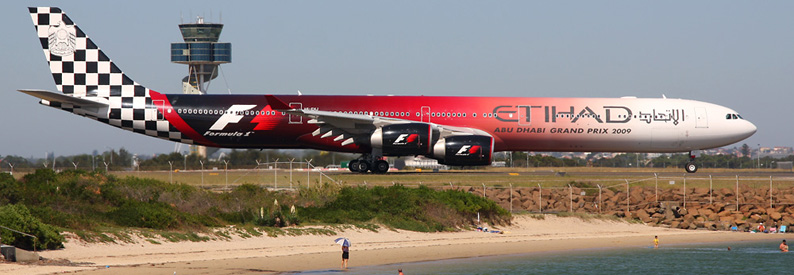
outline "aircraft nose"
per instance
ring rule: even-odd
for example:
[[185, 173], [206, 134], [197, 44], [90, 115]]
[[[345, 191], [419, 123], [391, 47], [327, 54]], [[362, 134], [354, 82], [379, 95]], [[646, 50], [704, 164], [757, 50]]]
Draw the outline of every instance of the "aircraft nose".
[[748, 121], [743, 121], [745, 122], [743, 126], [736, 130], [739, 130], [739, 134], [741, 135], [742, 139], [752, 136], [757, 131], [757, 127], [752, 123]]

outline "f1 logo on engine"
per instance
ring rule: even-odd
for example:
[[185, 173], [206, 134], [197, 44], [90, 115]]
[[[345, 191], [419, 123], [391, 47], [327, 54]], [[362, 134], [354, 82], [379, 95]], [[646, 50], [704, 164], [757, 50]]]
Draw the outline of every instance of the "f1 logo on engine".
[[476, 145], [463, 145], [456, 154], [456, 156], [467, 156], [472, 155], [478, 153], [481, 147], [482, 146]]
[[404, 145], [415, 142], [418, 139], [419, 135], [417, 134], [400, 134], [395, 140], [392, 144], [393, 145]]
[[257, 106], [255, 105], [232, 105], [210, 128], [209, 130], [220, 131], [224, 129], [228, 124], [233, 123], [238, 123], [243, 117], [242, 112], [249, 110]]

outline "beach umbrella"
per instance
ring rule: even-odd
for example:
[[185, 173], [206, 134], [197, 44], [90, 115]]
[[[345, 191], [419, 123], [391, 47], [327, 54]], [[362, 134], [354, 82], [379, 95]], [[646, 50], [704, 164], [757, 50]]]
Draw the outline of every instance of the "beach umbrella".
[[345, 238], [338, 238], [335, 240], [335, 244], [336, 243], [343, 246], [351, 247], [351, 243], [350, 243], [349, 239]]

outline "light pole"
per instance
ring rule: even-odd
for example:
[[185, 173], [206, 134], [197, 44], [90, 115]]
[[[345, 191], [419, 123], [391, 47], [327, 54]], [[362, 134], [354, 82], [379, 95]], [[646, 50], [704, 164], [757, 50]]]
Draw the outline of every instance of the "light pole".
[[187, 171], [186, 164], [188, 156], [189, 155], [184, 155], [184, 170]]
[[273, 168], [274, 174], [274, 189], [277, 189], [277, 172], [278, 166], [277, 168], [278, 163], [278, 159], [277, 157], [274, 163], [274, 170]]
[[760, 144], [756, 144], [758, 145], [757, 162], [757, 168], [761, 169], [760, 168], [760, 161], [761, 149]]
[[168, 161], [170, 169], [169, 170], [169, 179], [170, 183], [173, 183], [172, 175], [173, 169], [173, 165], [172, 161]]
[[228, 191], [228, 161], [226, 160], [224, 160], [225, 166], [225, 182], [227, 193]]
[[292, 187], [293, 180], [292, 179], [292, 174], [293, 170], [292, 172], [293, 166], [292, 166], [294, 159], [295, 158], [291, 159], [290, 160], [290, 187]]
[[310, 180], [310, 171], [311, 173], [310, 162], [314, 159], [310, 159], [308, 160], [307, 161], [307, 189], [309, 188]]
[[201, 182], [203, 187], [204, 183], [204, 178], [203, 174], [204, 172], [203, 163], [204, 165], [203, 160], [199, 160], [201, 167]]
[[257, 160], [259, 159], [255, 159], [256, 165], [257, 163], [256, 169], [262, 172], [263, 182], [263, 187], [265, 184], [265, 176], [264, 169], [263, 171], [260, 167], [261, 163]]

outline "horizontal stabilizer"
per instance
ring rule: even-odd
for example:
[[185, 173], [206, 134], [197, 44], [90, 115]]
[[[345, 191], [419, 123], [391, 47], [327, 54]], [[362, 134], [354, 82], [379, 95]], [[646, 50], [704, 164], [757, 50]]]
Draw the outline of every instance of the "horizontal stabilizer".
[[67, 95], [44, 90], [17, 90], [35, 97], [49, 101], [54, 102], [68, 103], [76, 106], [101, 108], [102, 107], [108, 107], [108, 103], [99, 102], [98, 100], [102, 100], [107, 101], [103, 98], [97, 98], [96, 97], [97, 101], [91, 100], [84, 98], [80, 98]]

